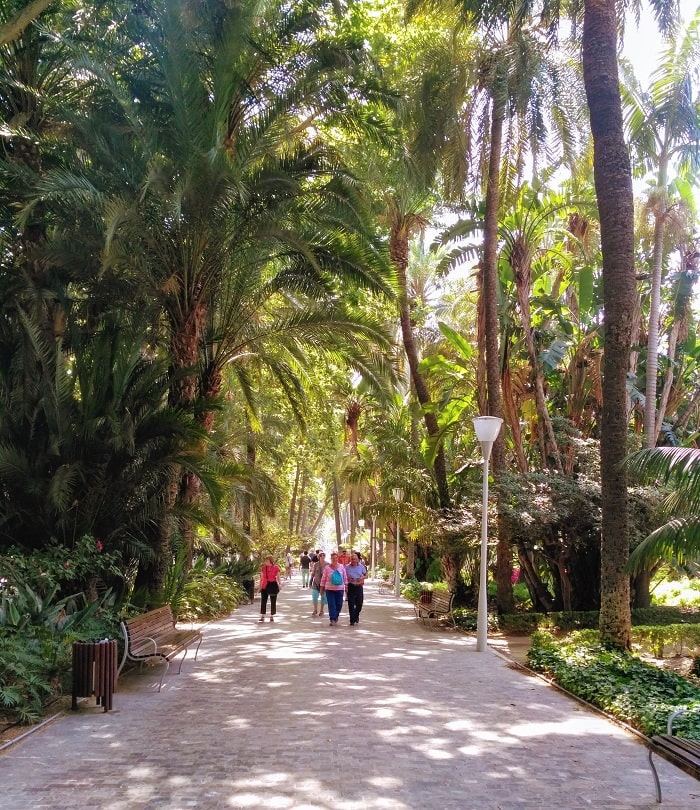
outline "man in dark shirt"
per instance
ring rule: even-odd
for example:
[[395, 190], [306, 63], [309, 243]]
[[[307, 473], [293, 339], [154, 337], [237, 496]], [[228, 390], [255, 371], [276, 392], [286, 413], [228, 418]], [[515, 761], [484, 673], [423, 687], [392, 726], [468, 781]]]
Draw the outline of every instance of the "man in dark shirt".
[[302, 578], [302, 587], [307, 588], [309, 585], [309, 578], [311, 559], [308, 553], [308, 550], [304, 550], [300, 558], [300, 566]]

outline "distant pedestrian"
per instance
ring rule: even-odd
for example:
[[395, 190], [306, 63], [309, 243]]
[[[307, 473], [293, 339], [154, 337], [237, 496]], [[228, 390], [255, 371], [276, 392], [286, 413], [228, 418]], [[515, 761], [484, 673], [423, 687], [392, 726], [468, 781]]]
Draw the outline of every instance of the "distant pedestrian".
[[285, 577], [287, 580], [291, 580], [293, 572], [293, 566], [294, 558], [288, 546], [285, 559], [286, 565]]
[[325, 593], [320, 594], [320, 584], [324, 568], [328, 566], [326, 558], [325, 552], [319, 551], [317, 560], [313, 568], [311, 579], [311, 583], [313, 606], [312, 616], [324, 616], [324, 608], [327, 604], [327, 598]]
[[368, 568], [362, 563], [360, 556], [357, 552], [353, 551], [351, 554], [351, 561], [349, 565], [345, 566], [348, 584], [347, 589], [347, 600], [351, 626], [359, 623], [359, 616], [363, 606], [363, 587]]
[[345, 548], [341, 547], [340, 546], [338, 556], [338, 563], [344, 566], [350, 564], [350, 556], [347, 552]]
[[330, 625], [337, 625], [339, 615], [342, 609], [344, 595], [347, 590], [347, 576], [345, 571], [345, 567], [338, 562], [338, 554], [335, 552], [331, 554], [331, 561], [329, 565], [324, 568], [321, 579], [320, 588], [320, 593], [326, 595], [328, 602], [328, 610]]
[[308, 553], [308, 550], [304, 550], [300, 558], [300, 567], [302, 578], [302, 587], [305, 588], [309, 586], [309, 582], [311, 559]]
[[264, 622], [267, 607], [268, 597], [270, 601], [270, 621], [274, 623], [274, 617], [276, 613], [277, 596], [281, 588], [280, 575], [280, 568], [275, 564], [272, 556], [268, 555], [265, 559], [265, 562], [261, 568], [261, 576], [260, 589], [261, 599], [260, 622]]

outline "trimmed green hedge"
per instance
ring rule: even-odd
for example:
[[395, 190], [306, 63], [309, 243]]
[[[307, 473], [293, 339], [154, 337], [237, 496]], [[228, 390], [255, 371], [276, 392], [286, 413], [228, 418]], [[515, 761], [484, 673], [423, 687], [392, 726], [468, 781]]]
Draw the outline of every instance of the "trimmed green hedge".
[[632, 628], [631, 636], [632, 644], [646, 651], [657, 658], [664, 658], [668, 648], [672, 648], [670, 654], [677, 655], [685, 654], [695, 656], [700, 655], [700, 624], [674, 624], [661, 626], [637, 626]]
[[[497, 627], [505, 633], [520, 633], [529, 634], [541, 629], [567, 632], [583, 629], [598, 629], [599, 611], [576, 611], [568, 612], [509, 614], [497, 617]], [[700, 624], [700, 611], [690, 611], [671, 606], [656, 606], [658, 607], [632, 610], [632, 626], [649, 625], [659, 626], [689, 624]]]

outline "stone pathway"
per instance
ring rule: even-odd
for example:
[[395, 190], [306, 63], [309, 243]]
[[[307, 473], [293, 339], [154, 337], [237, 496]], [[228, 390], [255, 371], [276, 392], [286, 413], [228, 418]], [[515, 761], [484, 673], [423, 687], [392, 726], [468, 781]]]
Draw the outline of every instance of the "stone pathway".
[[[277, 808], [364, 810], [539, 808], [657, 808], [645, 747], [637, 738], [535, 678], [516, 669], [494, 650], [476, 654], [474, 638], [449, 630], [430, 632], [415, 621], [411, 604], [380, 593], [369, 583], [360, 625], [350, 628], [345, 611], [338, 627], [310, 617], [311, 595], [294, 580], [283, 586], [276, 623], [258, 623], [258, 604], [241, 607], [231, 617], [206, 625], [198, 662], [186, 660], [181, 674], [168, 673], [161, 693], [156, 693], [160, 669], [148, 667], [123, 677], [110, 714], [88, 705], [61, 718], [0, 754], [0, 810], [87, 810]], [[664, 761], [658, 762], [664, 797], [662, 810], [700, 809], [700, 783]]]

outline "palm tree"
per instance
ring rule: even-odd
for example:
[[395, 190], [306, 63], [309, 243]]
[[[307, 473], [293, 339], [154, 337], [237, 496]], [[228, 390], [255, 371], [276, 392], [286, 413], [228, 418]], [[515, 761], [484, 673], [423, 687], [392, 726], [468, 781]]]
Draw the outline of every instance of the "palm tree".
[[[346, 67], [362, 50], [318, 35], [322, 4], [312, 2], [290, 7], [275, 3], [250, 3], [222, 15], [219, 27], [195, 26], [181, 3], [168, 4], [157, 27], [146, 26], [141, 35], [150, 80], [144, 84], [140, 74], [108, 73], [92, 67], [122, 107], [123, 123], [135, 156], [131, 172], [139, 181], [107, 203], [107, 263], [133, 278], [160, 308], [166, 325], [166, 340], [174, 371], [171, 404], [187, 408], [203, 396], [202, 418], [207, 420], [213, 398], [218, 394], [224, 364], [260, 349], [261, 337], [276, 348], [267, 357], [292, 387], [289, 362], [301, 363], [301, 339], [325, 341], [330, 345], [341, 331], [347, 335], [346, 345], [361, 343], [361, 335], [380, 331], [339, 304], [340, 283], [350, 280], [378, 291], [389, 291], [376, 250], [366, 239], [366, 224], [357, 213], [362, 210], [331, 149], [309, 131], [326, 116], [345, 111], [351, 78]], [[188, 503], [197, 499], [198, 484], [190, 475], [182, 482], [181, 495]], [[301, 301], [315, 304], [313, 311], [299, 309]]]
[[700, 16], [696, 16], [681, 35], [670, 42], [660, 63], [655, 70], [649, 90], [644, 93], [632, 76], [623, 89], [627, 128], [639, 174], [656, 171], [655, 183], [649, 194], [648, 206], [654, 224], [652, 265], [646, 361], [646, 381], [644, 419], [644, 447], [655, 447], [664, 415], [657, 412], [657, 384], [660, 305], [663, 267], [667, 248], [666, 237], [675, 219], [683, 222], [682, 212], [687, 205], [679, 194], [674, 201], [674, 189], [687, 185], [685, 178], [677, 185], [669, 179], [669, 171], [675, 163], [690, 182], [699, 168], [700, 120], [694, 76], [700, 50], [698, 35]]
[[547, 250], [556, 247], [555, 234], [560, 238], [568, 232], [564, 230], [563, 217], [569, 207], [566, 201], [553, 195], [541, 195], [524, 184], [521, 189], [513, 211], [504, 217], [500, 230], [503, 242], [502, 256], [512, 270], [516, 290], [519, 315], [530, 365], [538, 422], [537, 434], [540, 445], [542, 464], [546, 467], [553, 465], [560, 472], [564, 473], [564, 465], [557, 441], [546, 401], [543, 353], [537, 345], [531, 310], [531, 301], [533, 285], [539, 275], [547, 271]]
[[[484, 325], [480, 333], [480, 350], [485, 355], [488, 414], [503, 418], [501, 383], [502, 355], [499, 346], [500, 327], [498, 305], [500, 294], [498, 275], [498, 229], [502, 195], [521, 173], [526, 150], [530, 149], [535, 166], [538, 150], [555, 133], [566, 157], [575, 143], [573, 125], [581, 118], [576, 106], [576, 81], [574, 75], [564, 79], [568, 63], [552, 60], [554, 39], [547, 30], [549, 9], [534, 23], [535, 5], [530, 2], [486, 3], [463, 0], [458, 4], [463, 22], [476, 30], [482, 44], [476, 60], [476, 87], [470, 107], [470, 120], [480, 137], [479, 174], [485, 178], [485, 204], [483, 224], [483, 251], [480, 264], [481, 292], [479, 323]], [[499, 610], [507, 612], [513, 611], [510, 542], [500, 530], [496, 572]], [[493, 447], [493, 472], [496, 479], [505, 471], [504, 437], [502, 431]], [[555, 113], [569, 99], [574, 106], [561, 115]], [[551, 129], [547, 128], [547, 105], [555, 114], [550, 117]], [[523, 138], [523, 124], [528, 121], [529, 138]], [[566, 83], [566, 94], [560, 92]]]
[[670, 493], [665, 500], [664, 511], [671, 519], [652, 533], [640, 543], [630, 556], [628, 567], [629, 573], [637, 573], [649, 569], [660, 560], [674, 560], [682, 565], [700, 560], [700, 450], [694, 448], [661, 447], [650, 449], [644, 449], [631, 454], [626, 460], [626, 468], [632, 475], [647, 481], [660, 483], [670, 488]]
[[167, 406], [169, 379], [167, 361], [150, 358], [142, 351], [144, 332], [121, 317], [107, 317], [94, 336], [73, 335], [74, 354], [65, 353], [61, 345], [43, 343], [40, 329], [23, 315], [24, 333], [19, 335], [13, 353], [6, 358], [0, 390], [0, 423], [3, 439], [0, 455], [2, 488], [0, 545], [16, 544], [33, 549], [57, 542], [70, 549], [85, 534], [98, 538], [107, 548], [121, 550], [125, 561], [139, 555], [146, 569], [159, 558], [152, 529], [166, 515], [162, 489], [176, 466], [194, 470], [203, 478], [214, 500], [219, 496], [215, 479], [202, 467], [199, 454], [193, 452], [203, 435], [192, 415]]
[[620, 465], [626, 454], [628, 411], [626, 383], [637, 293], [634, 266], [634, 216], [630, 161], [624, 135], [617, 65], [617, 18], [615, 0], [585, 0], [582, 50], [583, 68], [593, 139], [595, 189], [600, 213], [605, 313], [605, 347], [603, 381], [603, 408], [601, 438], [602, 517], [600, 632], [603, 638], [627, 648], [630, 642], [630, 596], [629, 579], [624, 570], [629, 552], [628, 498], [626, 476]]

